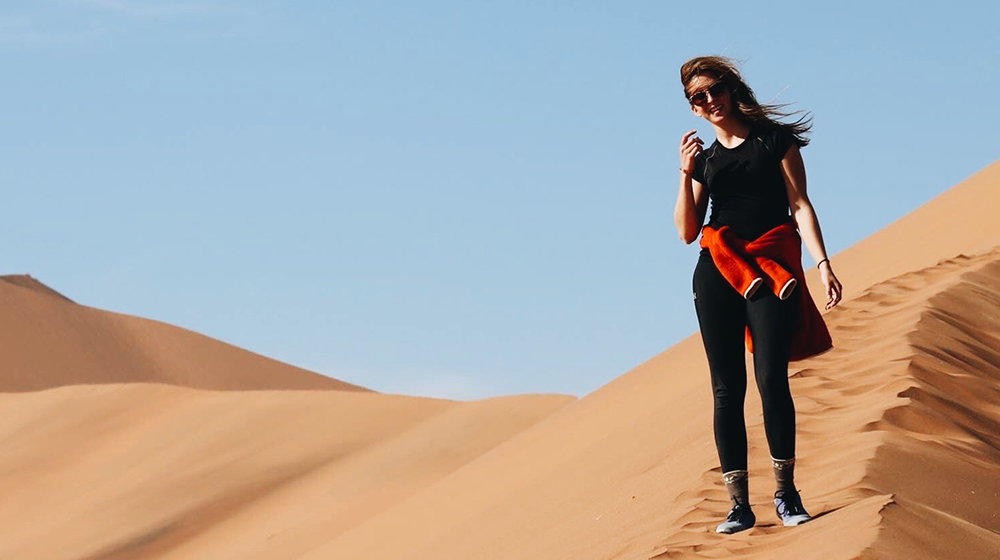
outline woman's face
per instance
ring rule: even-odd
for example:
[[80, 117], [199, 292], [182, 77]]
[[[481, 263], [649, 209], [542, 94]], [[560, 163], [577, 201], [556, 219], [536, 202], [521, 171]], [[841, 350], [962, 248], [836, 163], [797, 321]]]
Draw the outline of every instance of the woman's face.
[[729, 89], [720, 79], [707, 75], [697, 75], [689, 81], [687, 89], [688, 97], [693, 113], [697, 116], [705, 119], [712, 123], [719, 123], [732, 115], [731, 100]]

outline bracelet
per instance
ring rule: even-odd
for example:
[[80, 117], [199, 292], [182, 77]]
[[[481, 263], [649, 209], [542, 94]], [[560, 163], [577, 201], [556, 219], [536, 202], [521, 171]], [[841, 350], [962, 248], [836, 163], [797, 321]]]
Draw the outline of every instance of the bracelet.
[[829, 260], [828, 258], [824, 258], [816, 265], [817, 269], [824, 263], [822, 262], [829, 262]]
[[679, 168], [680, 171], [686, 174], [690, 175], [693, 171], [694, 170], [689, 171], [682, 168]]

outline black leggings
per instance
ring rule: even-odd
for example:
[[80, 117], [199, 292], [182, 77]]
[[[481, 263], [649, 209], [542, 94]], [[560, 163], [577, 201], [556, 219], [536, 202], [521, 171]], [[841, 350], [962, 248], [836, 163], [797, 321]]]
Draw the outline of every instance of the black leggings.
[[707, 250], [702, 250], [693, 277], [693, 289], [700, 328], [709, 364], [714, 395], [714, 427], [716, 443], [723, 472], [747, 469], [747, 440], [744, 410], [747, 377], [744, 346], [745, 329], [748, 325], [754, 342], [753, 360], [757, 385], [762, 399], [765, 429], [771, 456], [777, 459], [791, 459], [795, 452], [795, 412], [788, 382], [788, 365], [796, 297], [781, 301], [763, 284], [748, 301], [720, 274]]

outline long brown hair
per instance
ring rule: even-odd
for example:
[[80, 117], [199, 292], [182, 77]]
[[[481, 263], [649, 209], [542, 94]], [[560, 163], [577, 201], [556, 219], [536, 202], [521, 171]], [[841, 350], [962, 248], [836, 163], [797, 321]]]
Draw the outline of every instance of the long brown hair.
[[[682, 65], [680, 71], [681, 82], [685, 91], [685, 98], [691, 94], [687, 89], [689, 82], [698, 75], [705, 75], [721, 80], [726, 84], [732, 99], [736, 101], [735, 107], [740, 118], [752, 125], [760, 125], [770, 128], [781, 128], [793, 136], [800, 147], [806, 146], [810, 142], [806, 135], [811, 129], [812, 121], [810, 114], [799, 111], [787, 112], [783, 110], [788, 104], [762, 104], [758, 102], [752, 89], [748, 86], [731, 60], [720, 56], [703, 56], [691, 59]], [[778, 119], [790, 117], [796, 115], [802, 115], [794, 122], [782, 122]]]

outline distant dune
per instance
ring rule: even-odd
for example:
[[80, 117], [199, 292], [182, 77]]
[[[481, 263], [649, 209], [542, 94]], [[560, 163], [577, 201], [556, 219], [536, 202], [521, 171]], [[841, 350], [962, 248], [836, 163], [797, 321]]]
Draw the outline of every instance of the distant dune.
[[[747, 392], [751, 493], [759, 525], [747, 532], [722, 537], [712, 530], [729, 508], [712, 436], [712, 399], [702, 344], [697, 333], [581, 399], [559, 395], [520, 395], [468, 402], [379, 394], [344, 384], [348, 390], [246, 390], [334, 388], [312, 374], [168, 325], [77, 306], [27, 281], [0, 283], [5, 393], [0, 393], [0, 496], [0, 558], [109, 560], [126, 559], [417, 559], [574, 560], [719, 558], [823, 560], [886, 559], [999, 559], [1000, 547], [1000, 221], [992, 215], [1000, 205], [1000, 164], [995, 164], [832, 259], [846, 288], [844, 303], [826, 314], [836, 348], [790, 368], [798, 421], [797, 484], [815, 520], [797, 528], [780, 527], [769, 504], [773, 487], [758, 395]], [[813, 296], [822, 299], [814, 269], [807, 276]]]
[[56, 297], [72, 303], [70, 299], [29, 275], [2, 275], [0, 280], [18, 286], [36, 291], [40, 293]]
[[218, 390], [283, 389], [315, 389], [369, 391], [364, 388], [273, 360], [190, 331], [155, 321], [94, 309], [77, 304], [30, 276], [0, 276], [0, 358], [4, 373], [0, 378], [0, 391], [29, 391], [74, 384], [115, 383], [164, 383], [188, 387]]

